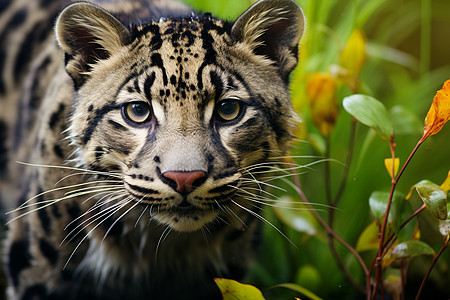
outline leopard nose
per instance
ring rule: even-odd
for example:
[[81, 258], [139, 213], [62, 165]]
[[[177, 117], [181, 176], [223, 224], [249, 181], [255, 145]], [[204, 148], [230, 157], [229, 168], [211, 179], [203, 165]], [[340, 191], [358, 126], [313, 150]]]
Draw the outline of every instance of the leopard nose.
[[206, 172], [202, 171], [167, 171], [162, 174], [163, 178], [169, 179], [169, 184], [178, 192], [182, 194], [186, 194], [192, 191], [194, 186], [198, 186], [206, 180]]

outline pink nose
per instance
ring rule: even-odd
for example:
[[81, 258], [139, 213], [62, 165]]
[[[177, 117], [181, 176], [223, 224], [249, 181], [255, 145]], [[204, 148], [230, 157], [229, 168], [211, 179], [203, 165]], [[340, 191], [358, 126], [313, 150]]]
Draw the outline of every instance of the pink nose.
[[176, 187], [175, 190], [180, 193], [188, 193], [192, 191], [193, 183], [197, 180], [202, 178], [206, 176], [206, 172], [202, 171], [167, 171], [162, 174], [164, 177], [172, 180], [176, 183]]

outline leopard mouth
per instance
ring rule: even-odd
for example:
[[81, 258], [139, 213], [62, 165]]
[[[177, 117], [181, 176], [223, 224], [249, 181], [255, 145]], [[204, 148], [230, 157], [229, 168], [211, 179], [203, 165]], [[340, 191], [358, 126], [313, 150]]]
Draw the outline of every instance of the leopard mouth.
[[219, 214], [218, 211], [212, 208], [207, 209], [199, 208], [193, 205], [186, 202], [186, 204], [179, 205], [171, 208], [164, 211], [160, 211], [153, 216], [159, 222], [169, 226], [175, 230], [182, 232], [190, 232], [195, 231], [200, 229], [207, 224], [211, 222], [217, 218]]

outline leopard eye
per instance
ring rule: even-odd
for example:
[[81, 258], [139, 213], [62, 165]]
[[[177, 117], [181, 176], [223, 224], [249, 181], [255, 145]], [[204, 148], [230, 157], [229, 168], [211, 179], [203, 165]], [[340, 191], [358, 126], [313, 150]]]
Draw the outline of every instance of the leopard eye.
[[221, 101], [217, 104], [216, 111], [216, 112], [219, 118], [223, 121], [231, 121], [235, 119], [239, 116], [242, 109], [242, 105], [240, 100], [234, 99], [226, 99]]
[[143, 123], [149, 121], [149, 120], [151, 116], [151, 109], [149, 105], [147, 103], [143, 102], [132, 102], [125, 105], [124, 109], [124, 113], [127, 118], [131, 121], [137, 123]]

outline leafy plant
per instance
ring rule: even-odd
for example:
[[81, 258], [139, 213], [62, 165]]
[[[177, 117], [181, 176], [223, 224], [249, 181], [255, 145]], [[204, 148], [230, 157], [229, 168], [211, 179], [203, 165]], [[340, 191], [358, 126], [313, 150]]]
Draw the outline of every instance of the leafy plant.
[[[371, 0], [337, 1], [297, 0], [307, 17], [307, 30], [301, 44], [300, 63], [292, 77], [292, 93], [294, 105], [303, 120], [296, 134], [298, 139], [284, 165], [291, 178], [284, 177], [276, 183], [288, 192], [270, 191], [278, 197], [278, 204], [272, 209], [264, 208], [264, 218], [288, 236], [290, 242], [270, 226], [265, 226], [263, 250], [250, 275], [243, 281], [262, 288], [265, 299], [305, 299], [352, 298], [381, 299], [389, 294], [393, 299], [428, 298], [448, 297], [450, 277], [448, 266], [450, 259], [448, 248], [450, 228], [448, 195], [450, 187], [449, 128], [443, 127], [450, 115], [450, 60], [447, 54], [433, 46], [437, 41], [441, 44], [447, 42], [432, 32], [448, 35], [450, 2], [443, 0], [423, 0], [401, 1]], [[248, 6], [250, 2], [189, 0], [197, 9], [212, 11], [222, 17], [234, 18]]]

